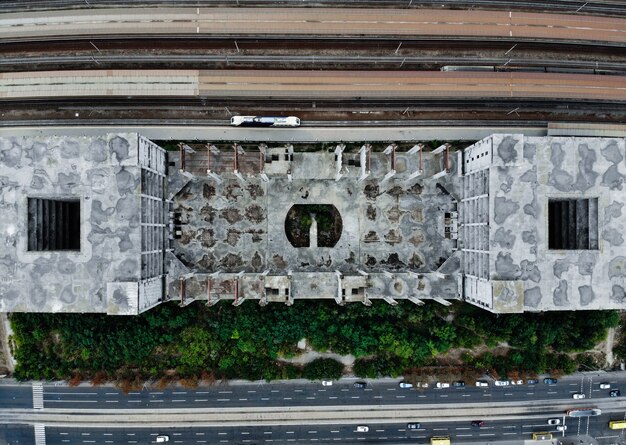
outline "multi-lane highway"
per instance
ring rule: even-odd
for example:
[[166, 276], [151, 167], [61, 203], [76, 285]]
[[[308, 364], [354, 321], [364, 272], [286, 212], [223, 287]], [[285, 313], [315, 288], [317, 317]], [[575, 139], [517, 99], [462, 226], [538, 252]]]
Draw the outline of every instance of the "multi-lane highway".
[[[484, 388], [469, 386], [463, 388], [411, 390], [399, 388], [398, 383], [382, 381], [371, 383], [364, 389], [353, 388], [351, 381], [343, 381], [330, 387], [309, 383], [294, 383], [278, 384], [268, 383], [233, 385], [193, 389], [176, 388], [159, 391], [151, 390], [133, 391], [126, 395], [111, 387], [86, 387], [74, 388], [45, 386], [44, 406], [48, 408], [89, 408], [101, 406], [118, 409], [160, 408], [164, 406], [201, 408], [206, 407], [298, 406], [304, 404], [314, 406], [357, 404], [373, 405], [378, 404], [405, 404], [424, 403], [433, 404], [503, 402], [560, 399], [570, 399], [573, 393], [584, 392], [588, 398], [608, 398], [608, 390], [599, 390], [600, 377], [591, 375], [583, 379], [568, 379], [557, 385], [551, 386], [542, 384]], [[613, 386], [617, 385], [619, 380], [609, 379]]]
[[[609, 398], [609, 389], [600, 389], [600, 383], [609, 382], [612, 388], [626, 388], [626, 375], [622, 373], [588, 373], [562, 379], [555, 385], [518, 385], [437, 389], [433, 387], [418, 390], [400, 388], [396, 380], [369, 380], [365, 388], [354, 388], [354, 379], [345, 379], [328, 387], [315, 382], [251, 383], [234, 382], [227, 385], [193, 388], [145, 389], [124, 394], [110, 386], [69, 388], [57, 385], [44, 385], [42, 410], [22, 410], [29, 386], [0, 386], [0, 420], [28, 416], [38, 423], [45, 425], [46, 444], [123, 443], [151, 443], [158, 434], [167, 434], [173, 443], [268, 443], [311, 442], [324, 443], [365, 441], [369, 443], [425, 443], [432, 435], [449, 435], [455, 443], [529, 439], [532, 432], [545, 431], [557, 433], [556, 427], [547, 424], [548, 418], [559, 418], [567, 427], [566, 435], [591, 435], [599, 438], [599, 444], [617, 443], [619, 431], [608, 430], [608, 421], [624, 418], [626, 408], [622, 398]], [[564, 416], [566, 409], [584, 406], [603, 407], [603, 415], [591, 418], [572, 418]], [[484, 420], [483, 428], [471, 427], [470, 420]], [[357, 425], [369, 426], [368, 433], [356, 433]], [[571, 397], [575, 393], [583, 393], [586, 397], [582, 402]], [[421, 423], [416, 430], [406, 428], [409, 422]], [[0, 428], [0, 439], [10, 433]], [[29, 408], [34, 405], [31, 391]], [[280, 412], [283, 420], [274, 420]], [[24, 429], [18, 436], [29, 435]], [[24, 442], [8, 441], [11, 445]]]
[[591, 42], [612, 45], [621, 45], [626, 42], [626, 18], [589, 16], [579, 14], [551, 14], [507, 11], [438, 10], [426, 9], [258, 8], [149, 8], [70, 10], [10, 13], [0, 16], [0, 41], [60, 39], [73, 39], [79, 36], [109, 36], [113, 38], [123, 36], [172, 36], [195, 35], [199, 37], [240, 35], [273, 36], [298, 36], [307, 35], [357, 37], [362, 36], [401, 36], [413, 38], [459, 38], [480, 40], [497, 39], [513, 40]]

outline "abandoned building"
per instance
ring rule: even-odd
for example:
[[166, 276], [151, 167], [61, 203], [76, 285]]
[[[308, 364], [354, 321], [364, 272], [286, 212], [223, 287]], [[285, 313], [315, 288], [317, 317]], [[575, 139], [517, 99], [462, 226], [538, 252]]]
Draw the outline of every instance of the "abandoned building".
[[407, 298], [410, 302], [463, 300], [495, 313], [533, 311], [626, 308], [626, 189], [626, 140], [614, 138], [531, 137], [520, 135], [493, 135], [459, 151], [446, 143], [432, 150], [416, 142], [376, 146], [361, 144], [319, 152], [300, 152], [291, 145], [272, 146], [179, 145], [178, 150], [168, 152], [136, 133], [83, 137], [38, 136], [0, 139], [0, 312], [92, 312], [132, 315], [173, 299], [183, 306], [200, 299], [210, 305], [220, 301], [292, 304], [295, 299], [334, 299], [338, 305], [357, 302], [367, 305], [377, 298], [392, 304]]

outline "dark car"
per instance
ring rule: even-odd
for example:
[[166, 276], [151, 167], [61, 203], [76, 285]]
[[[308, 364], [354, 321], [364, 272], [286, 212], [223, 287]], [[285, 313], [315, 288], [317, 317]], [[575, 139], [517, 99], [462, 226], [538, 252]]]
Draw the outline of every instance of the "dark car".
[[539, 383], [539, 381], [535, 379], [528, 379], [527, 382], [528, 385], [535, 385]]
[[480, 420], [474, 420], [476, 421], [472, 421], [471, 424], [472, 427], [482, 427], [484, 425], [484, 421]]
[[543, 384], [552, 385], [557, 384], [557, 379], [553, 378], [544, 378], [543, 382], [545, 383]]
[[358, 382], [354, 382], [353, 385], [354, 388], [365, 388], [367, 387], [367, 383], [362, 381], [356, 381]]
[[407, 429], [412, 430], [420, 429], [421, 427], [420, 423], [408, 423], [407, 425]]
[[454, 387], [465, 387], [465, 382], [463, 381], [456, 381], [453, 383]]
[[614, 389], [610, 391], [609, 394], [610, 397], [620, 397], [621, 395], [621, 394], [620, 390], [616, 389]]

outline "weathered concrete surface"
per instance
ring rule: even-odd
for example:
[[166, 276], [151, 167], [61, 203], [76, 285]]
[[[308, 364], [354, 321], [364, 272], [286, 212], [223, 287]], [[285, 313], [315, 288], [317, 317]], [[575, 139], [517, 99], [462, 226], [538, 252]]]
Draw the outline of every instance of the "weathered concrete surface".
[[[105, 134], [93, 137], [16, 137], [0, 139], [0, 312], [22, 311], [33, 312], [104, 312], [114, 314], [137, 314], [139, 305], [136, 295], [120, 294], [115, 298], [107, 298], [107, 285], [114, 282], [127, 281], [137, 283], [140, 279], [141, 266], [140, 189], [140, 168], [138, 164], [139, 135], [135, 134]], [[28, 197], [80, 200], [80, 231], [69, 236], [80, 237], [80, 251], [27, 251]]]
[[[626, 308], [626, 248], [623, 241], [626, 230], [626, 162], [626, 143], [625, 139], [599, 138], [527, 137], [520, 135], [495, 135], [482, 142], [482, 146], [490, 148], [488, 165], [489, 177], [489, 278], [494, 282], [515, 280], [523, 283], [516, 297], [524, 303], [523, 309], [536, 311], [557, 310]], [[552, 198], [561, 199], [598, 198], [597, 224], [590, 215], [590, 236], [597, 236], [599, 248], [591, 250], [549, 250], [548, 245], [548, 200]], [[507, 292], [494, 295], [494, 305], [510, 304], [512, 296]]]

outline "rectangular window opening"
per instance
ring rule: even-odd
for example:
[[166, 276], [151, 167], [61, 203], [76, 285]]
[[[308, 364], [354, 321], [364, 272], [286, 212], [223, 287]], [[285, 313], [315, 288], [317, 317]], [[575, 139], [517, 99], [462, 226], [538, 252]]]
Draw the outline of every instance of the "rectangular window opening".
[[28, 251], [79, 251], [81, 234], [80, 219], [80, 201], [76, 199], [56, 199], [28, 198], [28, 213], [27, 217], [28, 233]]
[[548, 242], [550, 250], [598, 250], [598, 198], [587, 198], [585, 199], [549, 199], [548, 204]]

